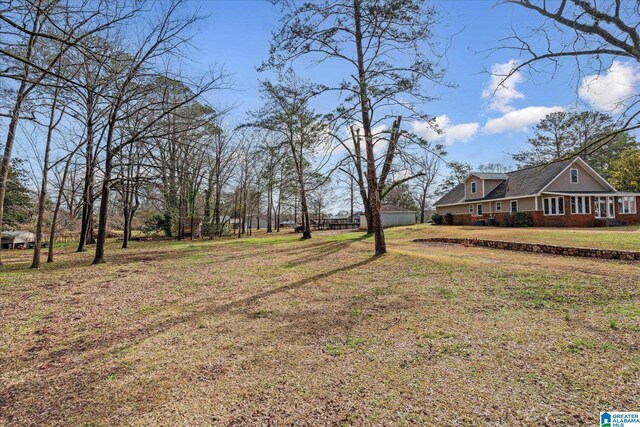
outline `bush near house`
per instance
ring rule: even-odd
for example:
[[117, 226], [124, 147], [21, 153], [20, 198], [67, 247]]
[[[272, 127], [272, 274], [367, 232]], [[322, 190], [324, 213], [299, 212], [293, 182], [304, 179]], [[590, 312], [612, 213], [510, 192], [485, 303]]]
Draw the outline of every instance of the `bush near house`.
[[431, 218], [431, 219], [435, 225], [441, 225], [443, 221], [443, 219], [441, 215], [437, 213], [434, 213]]
[[447, 213], [444, 218], [444, 222], [448, 225], [453, 225], [453, 215], [451, 213]]
[[514, 212], [506, 218], [506, 220], [500, 225], [507, 227], [530, 227], [534, 224], [532, 222], [531, 215], [527, 212]]

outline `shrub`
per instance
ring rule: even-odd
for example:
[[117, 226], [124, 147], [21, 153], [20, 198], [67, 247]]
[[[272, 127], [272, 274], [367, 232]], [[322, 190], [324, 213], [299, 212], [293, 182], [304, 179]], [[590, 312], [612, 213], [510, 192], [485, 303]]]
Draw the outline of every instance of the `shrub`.
[[502, 225], [506, 227], [529, 227], [533, 225], [531, 217], [529, 213], [525, 212], [516, 212], [510, 214]]
[[453, 223], [453, 215], [451, 213], [447, 213], [444, 218], [444, 220], [445, 224], [450, 225], [454, 224]]
[[437, 213], [434, 213], [431, 218], [431, 219], [435, 225], [441, 225], [443, 221], [443, 219], [441, 215]]
[[171, 217], [167, 215], [160, 214], [156, 214], [152, 216], [147, 218], [143, 222], [141, 226], [142, 231], [147, 235], [164, 231], [167, 236], [171, 236]]

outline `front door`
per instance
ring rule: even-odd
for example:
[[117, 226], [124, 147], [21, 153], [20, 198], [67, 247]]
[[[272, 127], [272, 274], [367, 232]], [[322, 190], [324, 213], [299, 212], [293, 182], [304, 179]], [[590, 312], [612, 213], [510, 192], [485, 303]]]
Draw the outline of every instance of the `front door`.
[[614, 197], [595, 197], [595, 218], [615, 218], [614, 205]]

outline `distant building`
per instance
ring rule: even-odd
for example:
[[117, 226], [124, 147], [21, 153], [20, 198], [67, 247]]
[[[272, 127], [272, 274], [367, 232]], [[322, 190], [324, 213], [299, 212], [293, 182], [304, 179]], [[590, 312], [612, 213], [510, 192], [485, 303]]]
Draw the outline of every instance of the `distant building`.
[[573, 160], [561, 161], [550, 164], [503, 173], [471, 172], [467, 178], [451, 190], [435, 203], [436, 211], [441, 215], [452, 214], [453, 225], [483, 225], [491, 220], [498, 224], [506, 222], [511, 215], [518, 212], [528, 212], [534, 226], [552, 226], [587, 227], [609, 225], [623, 225], [640, 224], [640, 194], [618, 191], [580, 158], [576, 156]]
[[33, 248], [35, 244], [35, 234], [28, 231], [6, 231], [1, 233], [1, 244], [3, 249]]
[[[416, 224], [416, 212], [412, 210], [392, 205], [381, 205], [381, 219], [383, 228], [395, 226], [410, 225]], [[367, 221], [366, 217], [363, 213], [360, 217], [360, 229], [367, 229]]]

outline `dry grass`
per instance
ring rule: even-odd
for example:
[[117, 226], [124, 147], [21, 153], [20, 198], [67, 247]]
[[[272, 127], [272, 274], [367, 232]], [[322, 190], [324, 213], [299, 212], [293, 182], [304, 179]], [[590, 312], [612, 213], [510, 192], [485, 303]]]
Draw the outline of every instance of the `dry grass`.
[[371, 240], [358, 233], [326, 234], [302, 243], [293, 235], [247, 239], [243, 241], [139, 243], [127, 251], [109, 247], [109, 264], [89, 267], [90, 254], [63, 253], [56, 263], [37, 271], [26, 271], [28, 252], [12, 252], [14, 264], [0, 271], [0, 425], [370, 425], [593, 424], [600, 410], [637, 408], [637, 391], [640, 387], [640, 265], [620, 262], [565, 258], [455, 246], [431, 247], [410, 242], [412, 238], [443, 232], [441, 228], [414, 227], [389, 230], [390, 254], [373, 259]]

